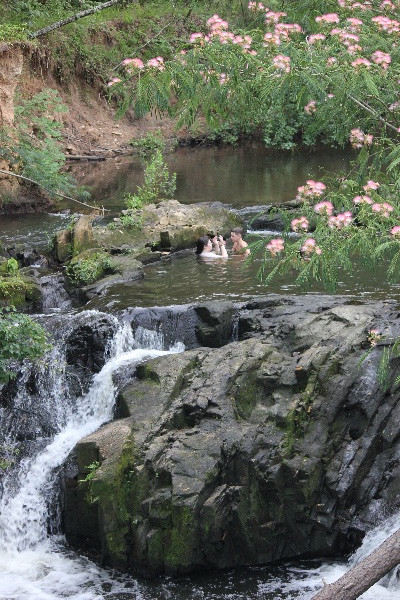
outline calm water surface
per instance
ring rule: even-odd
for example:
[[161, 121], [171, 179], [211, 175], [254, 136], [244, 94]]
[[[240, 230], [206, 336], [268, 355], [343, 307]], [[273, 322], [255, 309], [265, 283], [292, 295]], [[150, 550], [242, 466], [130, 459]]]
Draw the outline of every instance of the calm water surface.
[[[232, 256], [227, 260], [221, 259], [205, 260], [196, 258], [194, 253], [183, 252], [172, 255], [146, 267], [143, 279], [122, 285], [113, 286], [108, 289], [107, 296], [99, 300], [93, 300], [85, 308], [97, 308], [101, 310], [118, 310], [138, 306], [144, 307], [203, 302], [207, 300], [221, 300], [244, 301], [254, 296], [272, 293], [286, 294], [315, 293], [327, 294], [321, 285], [313, 283], [311, 291], [299, 288], [295, 283], [296, 273], [291, 273], [277, 278], [267, 286], [257, 277], [262, 262], [260, 258], [250, 262], [238, 256]], [[400, 301], [400, 285], [391, 285], [386, 282], [384, 273], [378, 270], [368, 271], [356, 266], [351, 274], [343, 273], [337, 290], [338, 294], [368, 299], [395, 299]]]
[[[351, 151], [334, 151], [322, 148], [318, 152], [286, 153], [272, 153], [256, 143], [248, 143], [239, 147], [211, 147], [181, 148], [167, 157], [169, 169], [177, 174], [177, 188], [175, 196], [179, 202], [188, 204], [207, 201], [218, 201], [229, 204], [237, 208], [288, 201], [295, 197], [298, 186], [304, 184], [307, 179], [323, 177], [327, 173], [333, 173], [347, 169], [353, 155]], [[124, 207], [123, 198], [125, 193], [134, 193], [143, 180], [143, 167], [135, 157], [126, 157], [97, 163], [85, 163], [68, 165], [69, 172], [82, 184], [87, 185], [93, 190], [93, 195], [96, 201], [108, 208], [119, 210]]]

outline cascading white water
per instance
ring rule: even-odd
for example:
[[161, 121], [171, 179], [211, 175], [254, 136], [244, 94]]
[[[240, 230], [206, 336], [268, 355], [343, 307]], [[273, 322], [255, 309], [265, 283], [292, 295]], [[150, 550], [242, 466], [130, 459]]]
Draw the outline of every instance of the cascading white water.
[[[400, 527], [400, 514], [386, 521], [367, 535], [362, 545], [348, 563], [324, 565], [317, 569], [289, 569], [280, 580], [269, 577], [267, 583], [257, 583], [254, 593], [247, 586], [245, 592], [236, 591], [235, 584], [229, 583], [226, 592], [189, 583], [190, 590], [183, 583], [181, 592], [178, 584], [173, 584], [172, 592], [167, 583], [161, 592], [147, 588], [133, 579], [103, 570], [86, 558], [78, 555], [66, 547], [62, 536], [48, 536], [47, 519], [50, 500], [54, 493], [55, 471], [63, 462], [78, 440], [96, 429], [111, 418], [116, 391], [113, 376], [123, 365], [133, 365], [148, 358], [183, 350], [183, 346], [179, 344], [165, 352], [161, 334], [138, 327], [134, 338], [130, 325], [119, 327], [108, 348], [109, 359], [99, 373], [95, 375], [88, 393], [76, 398], [69, 396], [62, 352], [52, 349], [51, 368], [43, 372], [43, 400], [45, 411], [51, 411], [56, 432], [45, 446], [44, 442], [38, 444], [35, 455], [23, 460], [19, 468], [17, 479], [11, 479], [0, 504], [0, 596], [1, 600], [124, 600], [159, 600], [169, 598], [192, 600], [203, 598], [226, 600], [263, 599], [305, 600], [311, 598], [323, 581], [330, 582], [341, 576], [354, 562], [358, 562]], [[393, 573], [362, 596], [363, 600], [400, 600], [400, 589], [397, 573]], [[15, 402], [24, 406], [23, 392], [20, 398], [16, 397]], [[249, 581], [254, 581], [254, 570], [248, 574]], [[7, 443], [12, 444], [11, 435]]]
[[[282, 585], [279, 581], [273, 581], [285, 595], [285, 599], [290, 600], [295, 599], [310, 600], [324, 584], [332, 583], [337, 580], [358, 563], [369, 555], [394, 533], [400, 529], [400, 512], [390, 517], [368, 532], [360, 546], [347, 562], [326, 563], [317, 568], [290, 568], [292, 575], [289, 582]], [[399, 566], [360, 596], [360, 600], [400, 600], [400, 580], [399, 573], [400, 567]], [[261, 595], [266, 587], [262, 584], [260, 588]], [[271, 586], [271, 580], [268, 585]]]
[[[101, 570], [85, 559], [68, 559], [57, 550], [59, 542], [57, 538], [48, 537], [47, 526], [49, 498], [54, 494], [55, 469], [61, 465], [78, 441], [111, 419], [117, 389], [112, 377], [119, 368], [126, 364], [133, 365], [150, 358], [184, 350], [180, 343], [168, 350], [163, 350], [162, 336], [150, 332], [140, 331], [140, 339], [134, 339], [130, 325], [119, 326], [109, 348], [109, 359], [99, 373], [95, 375], [88, 393], [72, 401], [63, 399], [61, 392], [64, 387], [65, 370], [61, 357], [57, 357], [57, 376], [54, 377], [51, 399], [56, 405], [61, 404], [62, 410], [53, 405], [53, 410], [61, 412], [56, 417], [58, 431], [44, 449], [22, 461], [17, 479], [8, 487], [5, 483], [3, 497], [0, 503], [0, 598], [30, 600], [65, 598], [75, 598], [82, 600], [101, 598], [96, 590], [101, 579]], [[91, 591], [81, 589], [82, 584], [86, 587], [92, 571], [95, 585]], [[56, 359], [54, 350], [52, 360]]]

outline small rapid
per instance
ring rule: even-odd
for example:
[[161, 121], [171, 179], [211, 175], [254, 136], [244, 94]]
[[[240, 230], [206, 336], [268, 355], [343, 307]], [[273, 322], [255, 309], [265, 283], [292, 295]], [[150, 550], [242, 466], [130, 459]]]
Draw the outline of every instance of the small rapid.
[[[46, 440], [35, 440], [31, 453], [22, 459], [17, 469], [11, 469], [3, 485], [4, 492], [0, 504], [0, 597], [4, 599], [32, 600], [66, 598], [78, 598], [82, 600], [92, 600], [102, 597], [96, 589], [101, 578], [101, 571], [89, 561], [76, 557], [72, 559], [60, 552], [62, 538], [48, 535], [49, 527], [49, 512], [56, 499], [57, 468], [61, 466], [75, 445], [80, 439], [96, 430], [104, 423], [112, 419], [117, 387], [113, 378], [118, 370], [127, 365], [131, 367], [148, 359], [184, 350], [183, 345], [178, 343], [167, 350], [163, 349], [162, 335], [139, 328], [137, 340], [133, 335], [130, 324], [120, 325], [114, 317], [106, 316], [110, 319], [115, 319], [115, 334], [108, 344], [107, 351], [108, 359], [101, 370], [94, 376], [88, 392], [76, 398], [67, 393], [63, 397], [63, 390], [67, 391], [65, 356], [62, 342], [48, 355], [49, 367], [40, 396], [46, 406], [46, 412], [51, 414], [55, 433]], [[91, 592], [85, 590], [90, 572], [96, 572], [96, 584]], [[17, 443], [8, 433], [7, 448]], [[26, 386], [19, 391], [19, 401], [26, 393]], [[52, 523], [50, 529], [57, 532], [57, 524]]]

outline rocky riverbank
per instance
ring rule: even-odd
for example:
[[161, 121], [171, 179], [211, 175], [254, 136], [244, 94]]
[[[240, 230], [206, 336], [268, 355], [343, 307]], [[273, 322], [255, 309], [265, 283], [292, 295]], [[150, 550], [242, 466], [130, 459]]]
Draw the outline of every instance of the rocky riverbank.
[[119, 395], [117, 413], [118, 418], [81, 441], [75, 449], [75, 473], [66, 478], [65, 527], [68, 540], [77, 546], [97, 548], [106, 564], [145, 575], [188, 572], [198, 569], [260, 564], [302, 556], [343, 555], [356, 545], [378, 517], [399, 508], [399, 457], [398, 453], [400, 396], [392, 381], [399, 369], [398, 359], [393, 361], [388, 389], [379, 384], [377, 373], [383, 346], [377, 345], [364, 361], [360, 361], [369, 347], [368, 332], [371, 328], [381, 329], [387, 340], [399, 335], [398, 313], [394, 302], [361, 302], [321, 296], [283, 297], [273, 295], [235, 306], [229, 303], [184, 307], [179, 313], [180, 329], [158, 311], [140, 311], [130, 315], [133, 328], [156, 319], [165, 326], [165, 333], [184, 331], [188, 351], [152, 360], [138, 367]]

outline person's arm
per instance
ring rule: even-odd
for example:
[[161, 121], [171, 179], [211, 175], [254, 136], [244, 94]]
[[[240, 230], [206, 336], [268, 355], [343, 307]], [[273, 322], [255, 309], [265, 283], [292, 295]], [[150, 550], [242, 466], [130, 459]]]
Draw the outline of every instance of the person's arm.
[[220, 243], [217, 235], [215, 235], [211, 240], [213, 245], [214, 251], [216, 254], [220, 254], [221, 252]]
[[226, 243], [222, 236], [219, 236], [219, 247], [220, 249], [221, 257], [226, 258], [228, 258], [228, 256], [226, 248]]

